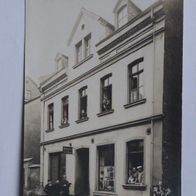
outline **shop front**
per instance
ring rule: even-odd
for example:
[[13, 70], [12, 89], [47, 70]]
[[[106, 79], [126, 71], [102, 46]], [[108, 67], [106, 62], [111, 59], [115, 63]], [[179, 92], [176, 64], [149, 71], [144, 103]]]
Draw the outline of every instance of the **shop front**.
[[[152, 182], [152, 176], [157, 179], [161, 177], [161, 149], [158, 147], [152, 147], [152, 134], [147, 134], [150, 124], [116, 130], [115, 133], [111, 132], [73, 139], [74, 140], [64, 141], [46, 146], [46, 152], [48, 152], [48, 177], [53, 181], [60, 179], [65, 173], [68, 181], [72, 184], [70, 188], [70, 194], [77, 196], [106, 196], [104, 195], [133, 196], [138, 195], [145, 196], [149, 196]], [[72, 145], [73, 150], [73, 154], [65, 154], [63, 151], [63, 146], [67, 146]], [[152, 174], [152, 148], [156, 156], [156, 167]], [[156, 134], [161, 134], [161, 123], [156, 123]], [[57, 151], [56, 153], [53, 147], [54, 145]], [[155, 140], [153, 144], [157, 144]]]

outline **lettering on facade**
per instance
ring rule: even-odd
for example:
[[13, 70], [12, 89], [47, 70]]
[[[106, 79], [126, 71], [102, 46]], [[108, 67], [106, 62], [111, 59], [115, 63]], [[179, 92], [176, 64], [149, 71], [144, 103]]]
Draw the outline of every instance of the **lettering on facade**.
[[73, 154], [73, 147], [63, 146], [63, 153], [66, 154]]

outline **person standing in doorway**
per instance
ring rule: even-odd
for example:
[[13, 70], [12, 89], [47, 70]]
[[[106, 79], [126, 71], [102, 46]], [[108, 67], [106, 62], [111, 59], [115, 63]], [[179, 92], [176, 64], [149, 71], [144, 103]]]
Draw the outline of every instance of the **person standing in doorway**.
[[44, 192], [48, 195], [46, 196], [53, 196], [53, 188], [54, 188], [51, 180], [49, 178], [48, 182], [44, 188]]
[[71, 184], [71, 183], [68, 182], [66, 176], [67, 175], [63, 175], [63, 177], [61, 183], [61, 196], [69, 196], [69, 188]]

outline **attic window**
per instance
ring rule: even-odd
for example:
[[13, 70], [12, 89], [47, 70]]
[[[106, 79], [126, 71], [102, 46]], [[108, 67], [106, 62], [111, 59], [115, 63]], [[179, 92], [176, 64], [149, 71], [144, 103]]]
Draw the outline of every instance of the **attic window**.
[[84, 23], [83, 25], [82, 23], [81, 29], [83, 30], [85, 27]]
[[125, 5], [119, 9], [117, 16], [118, 24], [118, 28], [119, 28], [128, 22], [128, 14], [127, 5]]
[[76, 45], [76, 63], [79, 63], [82, 59], [82, 41], [81, 41], [77, 44]]

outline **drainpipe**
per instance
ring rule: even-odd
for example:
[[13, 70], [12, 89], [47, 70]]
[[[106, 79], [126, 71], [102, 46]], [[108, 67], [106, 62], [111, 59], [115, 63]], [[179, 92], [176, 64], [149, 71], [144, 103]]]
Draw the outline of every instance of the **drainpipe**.
[[[42, 142], [46, 141], [45, 140], [44, 135], [44, 130], [45, 116], [45, 101], [43, 101], [43, 105], [42, 118], [43, 116], [42, 121]], [[43, 188], [44, 182], [44, 155], [45, 147], [43, 144], [42, 151], [42, 158], [43, 156], [42, 165], [42, 180], [41, 185]]]
[[151, 11], [151, 15], [153, 31], [152, 34], [153, 38], [152, 36], [153, 42], [153, 65], [152, 70], [153, 68], [152, 85], [152, 108], [151, 125], [151, 162], [150, 171], [151, 183], [150, 183], [152, 187], [153, 179], [153, 173], [154, 157], [154, 124], [153, 120], [154, 112], [154, 92], [155, 76], [155, 66], [156, 60], [155, 53], [156, 49], [155, 46], [156, 48], [155, 41], [155, 28], [154, 13], [154, 9], [152, 6]]

